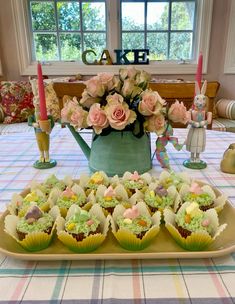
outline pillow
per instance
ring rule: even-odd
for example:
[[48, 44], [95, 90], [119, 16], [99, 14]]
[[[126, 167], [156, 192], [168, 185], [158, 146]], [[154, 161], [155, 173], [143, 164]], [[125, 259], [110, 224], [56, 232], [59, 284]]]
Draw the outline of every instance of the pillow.
[[33, 100], [33, 96], [30, 83], [26, 81], [2, 81], [0, 84], [1, 104], [4, 111], [5, 117], [3, 123], [9, 123], [22, 122], [27, 121], [28, 116], [34, 112]]
[[224, 99], [220, 99], [216, 104], [216, 109], [218, 117], [220, 117], [230, 119], [232, 120], [235, 119], [235, 100]]
[[1, 124], [4, 120], [5, 115], [4, 112], [3, 108], [0, 103], [0, 122]]

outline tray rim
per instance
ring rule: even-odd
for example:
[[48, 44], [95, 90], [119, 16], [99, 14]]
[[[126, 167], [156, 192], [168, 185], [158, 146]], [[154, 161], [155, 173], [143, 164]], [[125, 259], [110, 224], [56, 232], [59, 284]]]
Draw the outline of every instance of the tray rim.
[[[99, 253], [94, 252], [88, 253], [83, 254], [74, 252], [68, 253], [50, 253], [32, 252], [28, 252], [22, 253], [10, 251], [4, 248], [0, 244], [0, 253], [5, 255], [11, 257], [21, 260], [49, 261], [64, 260], [114, 260], [137, 259], [173, 259], [177, 258], [186, 259], [207, 258], [218, 257], [235, 252], [235, 236], [234, 239], [234, 244], [225, 248], [217, 250], [193, 251], [172, 251], [150, 252], [132, 251], [128, 251], [120, 253], [119, 252]], [[211, 186], [218, 195], [223, 193], [215, 187], [209, 184], [205, 183], [201, 181], [196, 181], [202, 184]], [[6, 210], [2, 213], [0, 213], [0, 220], [7, 215], [10, 211]], [[231, 202], [227, 198], [226, 204], [235, 211], [235, 208]], [[26, 191], [29, 189], [24, 189], [21, 193]], [[0, 230], [0, 234], [1, 232], [5, 233], [4, 230]]]

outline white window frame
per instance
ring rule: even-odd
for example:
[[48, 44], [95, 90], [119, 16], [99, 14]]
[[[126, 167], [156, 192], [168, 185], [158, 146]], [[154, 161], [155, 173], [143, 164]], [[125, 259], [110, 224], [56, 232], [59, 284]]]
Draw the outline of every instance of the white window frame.
[[[31, 36], [29, 30], [28, 20], [27, 0], [11, 0], [15, 33], [16, 32], [18, 61], [20, 65], [20, 74], [24, 76], [29, 75], [36, 75], [36, 62], [31, 60]], [[211, 26], [213, 5], [213, 0], [201, 0], [197, 8], [198, 28], [195, 29], [198, 34], [195, 42], [196, 48], [195, 53], [197, 58], [200, 51], [203, 53], [203, 73], [207, 72], [209, 50], [209, 46]], [[43, 67], [43, 73], [47, 75], [73, 75], [77, 74], [88, 75], [93, 75], [99, 72], [108, 72], [117, 73], [121, 65], [103, 65], [99, 66], [82, 64], [77, 62], [62, 62], [54, 61], [46, 63]], [[195, 74], [197, 63], [195, 59], [195, 62], [185, 62], [181, 63], [169, 62], [161, 62], [155, 61], [148, 65], [130, 65], [139, 69], [143, 69], [152, 74]], [[108, 30], [112, 24], [118, 22], [118, 0], [106, 0], [108, 12], [107, 21]], [[116, 33], [108, 31], [108, 45], [112, 39], [112, 45], [116, 46], [118, 42], [115, 37], [119, 37], [119, 33], [117, 31]]]
[[228, 34], [227, 39], [226, 49], [224, 67], [224, 73], [227, 74], [235, 74], [235, 38], [234, 34], [235, 22], [235, 1], [232, 1], [231, 4], [229, 20]]

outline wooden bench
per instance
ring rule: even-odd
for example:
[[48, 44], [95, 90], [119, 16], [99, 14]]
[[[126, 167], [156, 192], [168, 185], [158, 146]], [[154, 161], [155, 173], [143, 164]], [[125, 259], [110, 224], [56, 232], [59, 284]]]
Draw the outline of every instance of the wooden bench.
[[[152, 82], [148, 85], [151, 89], [158, 92], [162, 98], [166, 100], [169, 104], [173, 103], [177, 99], [183, 102], [188, 109], [191, 107], [194, 95], [194, 89], [195, 87], [194, 82], [166, 83], [160, 83]], [[81, 99], [82, 92], [84, 91], [85, 87], [84, 83], [80, 82], [73, 82], [69, 83], [61, 82], [62, 83], [56, 82], [58, 83], [54, 83], [54, 88], [60, 103], [60, 107], [63, 108], [63, 99], [64, 95], [68, 95], [72, 97], [75, 96]], [[213, 112], [214, 106], [214, 99], [218, 91], [220, 84], [216, 81], [208, 82], [206, 94], [208, 98], [208, 111]], [[173, 125], [175, 127], [186, 127], [182, 124], [178, 123]], [[209, 125], [207, 129], [211, 129], [211, 125]]]

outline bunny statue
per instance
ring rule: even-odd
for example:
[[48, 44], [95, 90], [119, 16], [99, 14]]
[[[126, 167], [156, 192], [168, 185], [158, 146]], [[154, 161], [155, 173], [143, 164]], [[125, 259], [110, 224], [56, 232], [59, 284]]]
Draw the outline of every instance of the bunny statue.
[[186, 141], [186, 150], [192, 153], [190, 159], [185, 161], [184, 164], [185, 167], [193, 169], [201, 169], [206, 168], [207, 164], [204, 161], [200, 160], [200, 153], [205, 150], [206, 140], [206, 129], [207, 125], [211, 123], [212, 119], [212, 113], [206, 111], [207, 101], [207, 97], [205, 96], [207, 85], [207, 81], [205, 80], [200, 91], [199, 85], [197, 81], [195, 83], [195, 90], [196, 94], [194, 98], [193, 105], [192, 109], [189, 110], [188, 115], [189, 115], [188, 120], [189, 125], [190, 125]]

